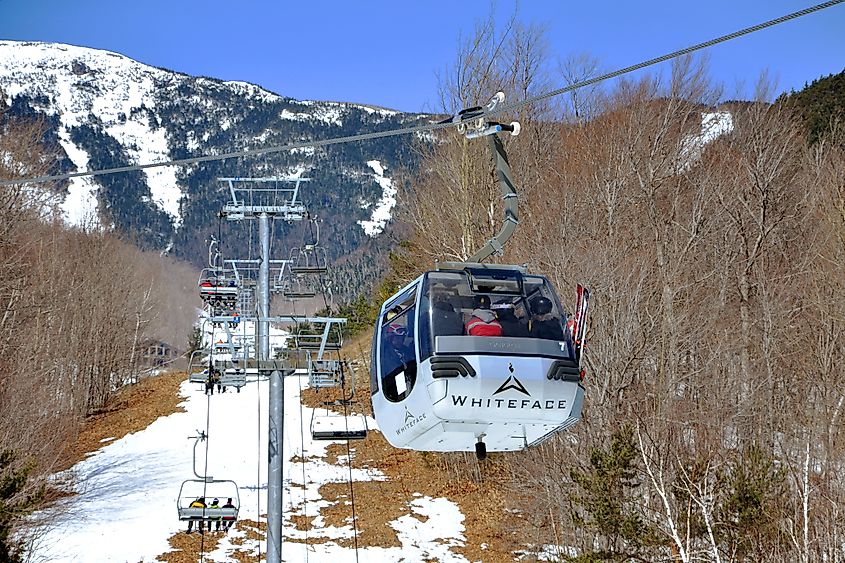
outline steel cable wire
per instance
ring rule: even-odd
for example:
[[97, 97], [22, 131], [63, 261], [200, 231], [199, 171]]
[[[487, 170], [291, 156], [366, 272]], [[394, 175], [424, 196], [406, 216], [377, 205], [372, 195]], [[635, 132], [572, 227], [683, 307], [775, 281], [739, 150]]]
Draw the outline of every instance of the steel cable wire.
[[[206, 155], [160, 162], [125, 166], [99, 170], [50, 175], [24, 179], [0, 180], [0, 186], [39, 183], [85, 177], [99, 176], [167, 166], [185, 166], [191, 164], [251, 156], [272, 154], [307, 148], [315, 148], [339, 144], [376, 139], [408, 134], [430, 132], [457, 126], [457, 122], [447, 121], [396, 129], [345, 136], [313, 141], [288, 143], [278, 146], [229, 152], [216, 155]], [[492, 116], [515, 110], [542, 100], [588, 86], [688, 54], [828, 8], [841, 4], [844, 0], [831, 0], [789, 14], [700, 43], [611, 72], [517, 102], [510, 104], [501, 104], [493, 110], [481, 112], [474, 117]]]

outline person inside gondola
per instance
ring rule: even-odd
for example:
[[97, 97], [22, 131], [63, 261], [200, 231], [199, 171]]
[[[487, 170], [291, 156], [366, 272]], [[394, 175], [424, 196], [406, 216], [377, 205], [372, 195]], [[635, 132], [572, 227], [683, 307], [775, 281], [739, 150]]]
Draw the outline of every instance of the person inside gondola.
[[393, 355], [395, 361], [400, 364], [405, 365], [416, 358], [412, 346], [406, 344], [405, 339], [407, 332], [405, 327], [397, 323], [392, 323], [388, 325], [386, 332], [386, 339], [388, 347]]
[[472, 336], [502, 336], [502, 326], [498, 321], [496, 315], [490, 308], [490, 297], [486, 295], [478, 295], [475, 300], [475, 307], [470, 317], [465, 326], [466, 334]]
[[502, 328], [502, 336], [509, 337], [523, 337], [527, 336], [527, 328], [526, 324], [521, 318], [516, 315], [514, 303], [508, 302], [494, 304], [493, 307], [497, 316], [498, 321]]
[[[205, 497], [200, 497], [195, 500], [188, 506], [191, 508], [206, 508]], [[204, 533], [204, 521], [200, 519], [198, 526], [200, 533]], [[187, 533], [191, 533], [192, 531], [194, 521], [189, 519]]]
[[554, 316], [552, 309], [552, 303], [550, 299], [540, 296], [532, 302], [532, 315], [527, 324], [528, 331], [528, 337], [561, 341], [565, 340], [561, 320]]
[[406, 327], [398, 322], [392, 322], [384, 327], [383, 338], [384, 343], [381, 361], [383, 374], [383, 385], [385, 396], [392, 400], [397, 401], [403, 399], [411, 389], [416, 377], [416, 358], [412, 340], [408, 343], [406, 337], [408, 333]]
[[464, 334], [464, 324], [450, 299], [444, 295], [440, 295], [435, 298], [432, 309], [432, 320], [434, 328], [434, 334], [440, 336], [459, 336]]

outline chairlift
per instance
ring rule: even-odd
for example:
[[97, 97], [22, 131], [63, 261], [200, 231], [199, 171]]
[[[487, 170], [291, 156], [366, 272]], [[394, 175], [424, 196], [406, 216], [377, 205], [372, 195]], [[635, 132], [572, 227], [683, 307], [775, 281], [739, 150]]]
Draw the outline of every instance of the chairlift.
[[[207, 439], [207, 434], [199, 431], [198, 435], [190, 438], [195, 440], [193, 451], [193, 470], [196, 478], [186, 480], [182, 482], [177, 500], [177, 509], [179, 521], [208, 522], [220, 522], [233, 523], [237, 520], [240, 504], [239, 489], [235, 481], [215, 479], [211, 476], [199, 475], [196, 468], [196, 450], [199, 443]], [[211, 508], [209, 499], [231, 499], [231, 503], [224, 502], [218, 507]]]
[[223, 370], [219, 382], [223, 387], [232, 387], [236, 388], [237, 392], [240, 392], [240, 388], [246, 385], [246, 368], [228, 367]]
[[236, 302], [238, 294], [238, 286], [235, 278], [227, 276], [223, 270], [219, 268], [205, 268], [201, 272], [198, 282], [200, 297], [207, 302], [217, 303], [221, 302], [232, 303]]
[[189, 375], [189, 381], [193, 383], [206, 383], [208, 380], [209, 357], [208, 359], [209, 350], [197, 350], [192, 352], [189, 359], [189, 365], [188, 369]]
[[290, 259], [290, 272], [294, 274], [323, 274], [328, 272], [328, 264], [326, 250], [319, 243], [319, 222], [315, 219], [311, 219], [310, 223], [313, 227], [313, 240], [299, 247], [291, 249], [289, 257]]
[[[354, 381], [350, 378], [349, 385], [352, 390], [349, 398], [345, 397], [339, 400], [323, 402], [324, 414], [318, 414], [318, 409], [313, 409], [310, 426], [311, 433], [313, 440], [357, 440], [366, 438], [368, 433], [368, 426], [366, 416], [359, 414], [352, 414], [346, 413], [346, 409], [353, 403], [354, 391]], [[322, 369], [326, 371], [333, 370], [332, 377], [332, 385], [316, 386], [317, 390], [327, 387], [346, 387], [344, 364], [338, 360], [328, 360], [312, 362], [309, 355], [309, 385], [313, 381], [315, 372]], [[331, 406], [344, 407], [344, 414], [335, 413], [330, 410]]]
[[308, 357], [308, 365], [309, 387], [317, 389], [332, 388], [340, 386], [342, 381], [341, 362], [336, 359], [326, 359], [318, 360], [313, 358], [309, 352]]
[[283, 278], [277, 288], [284, 298], [291, 300], [306, 299], [315, 297], [317, 293], [312, 281], [299, 274], [291, 273]]
[[[582, 361], [589, 291], [579, 287], [579, 337], [575, 339], [566, 325], [566, 314], [551, 283], [544, 276], [530, 274], [521, 266], [481, 264], [482, 260], [499, 252], [517, 225], [516, 193], [503, 143], [495, 135], [502, 130], [517, 135], [518, 124], [505, 125], [478, 120], [482, 108], [468, 113], [463, 127], [469, 137], [487, 136], [504, 201], [505, 221], [501, 231], [466, 263], [441, 263], [402, 288], [381, 306], [374, 335], [371, 366], [371, 390], [374, 415], [385, 437], [393, 446], [424, 451], [474, 451], [482, 460], [488, 451], [515, 451], [537, 444], [575, 423], [580, 419], [584, 395]], [[502, 101], [498, 94], [487, 111]]]
[[333, 413], [329, 410], [328, 406], [341, 406], [340, 403], [326, 402], [323, 406], [326, 414], [318, 414], [318, 409], [313, 409], [310, 427], [311, 435], [314, 440], [358, 440], [365, 439], [368, 434], [368, 427], [366, 416], [361, 414], [345, 414]]
[[289, 347], [298, 350], [317, 351], [317, 359], [322, 360], [324, 351], [337, 351], [342, 347], [343, 341], [340, 325], [329, 318], [320, 318], [316, 317], [311, 319], [309, 324], [296, 327], [289, 337]]
[[[240, 504], [239, 492], [237, 484], [233, 480], [195, 479], [183, 481], [180, 490], [178, 500], [178, 515], [180, 521], [211, 522], [232, 522], [237, 521]], [[211, 509], [209, 500], [214, 498], [221, 499], [220, 507]], [[191, 506], [199, 500], [205, 503], [205, 507]], [[228, 498], [232, 498], [232, 507], [223, 506]]]

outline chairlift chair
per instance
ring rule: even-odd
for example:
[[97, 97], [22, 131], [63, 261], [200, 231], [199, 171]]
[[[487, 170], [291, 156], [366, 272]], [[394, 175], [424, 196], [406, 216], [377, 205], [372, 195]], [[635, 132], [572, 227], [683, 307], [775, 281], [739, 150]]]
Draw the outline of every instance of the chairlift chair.
[[[216, 480], [209, 478], [205, 479], [192, 479], [183, 481], [180, 489], [177, 506], [179, 521], [185, 521], [206, 522], [210, 523], [219, 521], [224, 522], [233, 522], [237, 520], [240, 506], [239, 490], [237, 484], [231, 480]], [[225, 508], [221, 506], [217, 508], [209, 508], [209, 500], [215, 498], [222, 500], [232, 498], [233, 507]], [[204, 497], [206, 507], [191, 507], [192, 502]]]
[[313, 409], [310, 427], [311, 435], [314, 440], [358, 440], [365, 439], [368, 434], [368, 427], [366, 416], [361, 414], [346, 414], [332, 413], [328, 407], [337, 403], [324, 403], [325, 414], [318, 414], [318, 409]]
[[289, 267], [291, 272], [295, 274], [325, 274], [328, 270], [328, 264], [326, 250], [320, 244], [320, 238], [319, 223], [317, 219], [310, 219], [310, 224], [312, 227], [312, 240], [307, 242], [300, 247], [291, 249]]
[[[177, 499], [177, 513], [180, 521], [210, 522], [233, 522], [237, 520], [240, 504], [239, 489], [235, 481], [215, 479], [209, 475], [200, 475], [197, 471], [197, 445], [208, 438], [204, 432], [199, 432], [198, 435], [189, 438], [195, 440], [193, 448], [193, 471], [196, 478], [183, 481]], [[226, 507], [210, 508], [208, 500], [213, 498], [222, 499], [232, 499], [232, 507]], [[205, 506], [197, 507], [191, 506], [196, 500], [204, 499]]]
[[237, 300], [238, 288], [235, 278], [230, 278], [220, 269], [205, 268], [201, 272], [198, 282], [200, 296], [204, 301], [214, 303], [223, 302], [232, 303]]
[[306, 327], [297, 327], [295, 331], [289, 336], [291, 343], [289, 347], [299, 350], [318, 351], [317, 360], [323, 360], [322, 353], [326, 351], [337, 351], [342, 347], [343, 341], [340, 325], [329, 320], [322, 321], [312, 320], [312, 323]]
[[307, 245], [300, 247], [291, 249], [290, 256], [290, 271], [295, 274], [325, 274], [328, 270], [326, 250], [322, 247], [315, 245]]
[[315, 297], [317, 293], [310, 280], [305, 279], [299, 274], [292, 273], [283, 280], [279, 289], [283, 297], [290, 300], [305, 299]]
[[189, 374], [189, 381], [193, 383], [206, 383], [208, 379], [209, 357], [208, 359], [209, 350], [197, 350], [191, 353], [188, 370]]
[[[323, 402], [324, 414], [318, 414], [318, 408], [312, 411], [310, 428], [313, 440], [335, 440], [344, 439], [355, 440], [367, 438], [368, 428], [366, 416], [359, 414], [350, 414], [346, 411], [350, 405], [354, 403], [354, 372], [349, 370], [350, 376], [347, 383], [345, 364], [339, 360], [318, 360], [312, 361], [309, 354], [309, 383], [311, 383], [316, 372], [320, 370], [332, 371], [330, 383], [322, 386], [316, 386], [317, 390], [328, 387], [340, 387], [345, 389], [347, 385], [352, 390], [349, 397], [344, 397], [339, 400]], [[330, 410], [329, 406], [343, 407], [344, 414], [335, 413]]]
[[315, 360], [309, 352], [308, 357], [308, 366], [309, 386], [316, 389], [333, 388], [341, 385], [341, 370], [340, 361], [335, 359]]
[[224, 369], [221, 375], [219, 383], [225, 387], [235, 387], [239, 393], [240, 392], [240, 388], [246, 385], [246, 368], [229, 367]]

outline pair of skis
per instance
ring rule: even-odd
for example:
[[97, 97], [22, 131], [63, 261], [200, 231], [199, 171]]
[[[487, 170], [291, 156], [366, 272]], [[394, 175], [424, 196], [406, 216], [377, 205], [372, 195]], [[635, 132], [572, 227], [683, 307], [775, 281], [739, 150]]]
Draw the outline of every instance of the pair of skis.
[[571, 329], [575, 347], [576, 360], [580, 369], [582, 365], [583, 352], [586, 342], [585, 338], [587, 322], [588, 307], [590, 295], [590, 290], [586, 288], [581, 284], [577, 284], [577, 294], [575, 314], [572, 323]]

